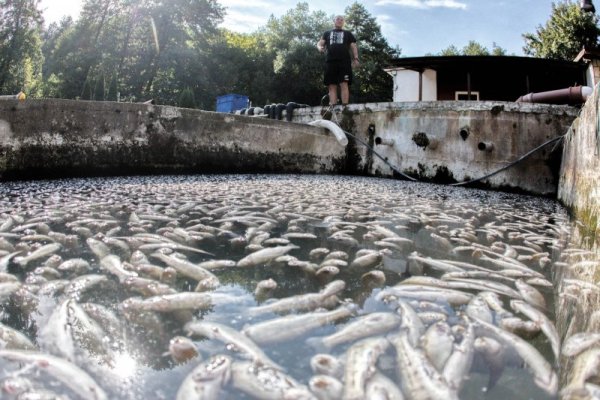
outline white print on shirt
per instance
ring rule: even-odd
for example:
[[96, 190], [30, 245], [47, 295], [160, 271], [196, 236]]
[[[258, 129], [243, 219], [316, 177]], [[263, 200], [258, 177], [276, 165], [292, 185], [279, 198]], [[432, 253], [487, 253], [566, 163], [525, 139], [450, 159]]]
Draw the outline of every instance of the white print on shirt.
[[332, 31], [330, 40], [331, 44], [343, 44], [344, 42], [344, 32], [342, 31], [338, 32], [334, 31]]

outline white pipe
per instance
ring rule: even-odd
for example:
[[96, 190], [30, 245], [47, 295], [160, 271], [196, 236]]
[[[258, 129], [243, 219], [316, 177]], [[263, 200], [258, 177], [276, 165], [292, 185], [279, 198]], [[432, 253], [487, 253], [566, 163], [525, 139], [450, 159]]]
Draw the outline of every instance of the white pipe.
[[316, 120], [309, 123], [309, 125], [314, 126], [325, 128], [329, 130], [336, 138], [341, 145], [345, 147], [348, 143], [348, 139], [345, 134], [343, 130], [336, 124], [328, 120]]

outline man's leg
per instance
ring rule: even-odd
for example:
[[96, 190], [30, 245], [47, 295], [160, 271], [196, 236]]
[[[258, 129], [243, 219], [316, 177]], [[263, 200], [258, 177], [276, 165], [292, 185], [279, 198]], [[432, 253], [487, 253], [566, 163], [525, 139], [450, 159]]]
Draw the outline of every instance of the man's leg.
[[341, 95], [342, 104], [346, 106], [349, 102], [349, 87], [348, 82], [345, 81], [340, 83]]
[[330, 105], [336, 105], [338, 100], [337, 95], [337, 85], [335, 84], [330, 84], [329, 86], [328, 84], [329, 98]]

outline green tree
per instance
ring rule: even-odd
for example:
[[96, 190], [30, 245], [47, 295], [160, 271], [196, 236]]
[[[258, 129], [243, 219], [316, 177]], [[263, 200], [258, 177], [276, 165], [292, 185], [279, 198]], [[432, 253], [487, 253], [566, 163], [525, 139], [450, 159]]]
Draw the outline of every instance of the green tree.
[[495, 43], [493, 43], [493, 47], [491, 53], [486, 47], [479, 43], [471, 39], [466, 46], [459, 50], [455, 45], [451, 45], [447, 48], [442, 50], [439, 54], [441, 56], [487, 56], [491, 55], [498, 56], [503, 56], [507, 55], [507, 51], [499, 46]]
[[41, 74], [43, 59], [41, 48], [41, 29], [43, 21], [39, 7], [39, 0], [0, 0], [0, 92], [7, 93], [15, 93], [23, 89], [30, 94], [36, 95], [34, 88], [41, 88]]
[[322, 81], [323, 57], [317, 50], [315, 46], [322, 33], [331, 27], [331, 19], [322, 11], [311, 12], [307, 3], [301, 2], [278, 19], [271, 15], [265, 28], [259, 31], [264, 37], [267, 50], [271, 53], [273, 62], [272, 67], [274, 74], [269, 97], [274, 102], [281, 102], [294, 101], [313, 105], [318, 104], [325, 91]]
[[355, 102], [391, 101], [393, 94], [392, 79], [382, 68], [391, 65], [393, 59], [400, 56], [401, 50], [397, 48], [392, 48], [382, 34], [380, 26], [361, 3], [356, 2], [345, 8], [346, 29], [351, 30], [357, 38], [361, 66], [354, 72], [355, 82], [351, 91], [352, 97]]
[[598, 17], [594, 14], [581, 11], [579, 5], [568, 0], [557, 3], [552, 3], [552, 13], [545, 26], [538, 26], [535, 34], [527, 33], [523, 35], [526, 44], [523, 48], [524, 53], [535, 57], [566, 60], [573, 60], [584, 46], [593, 46], [597, 45], [600, 32], [598, 25]]
[[176, 104], [180, 92], [188, 86], [195, 90], [202, 76], [202, 69], [198, 67], [209, 53], [206, 49], [209, 37], [217, 33], [217, 24], [222, 20], [223, 10], [214, 0], [173, 0], [166, 2], [159, 0], [86, 0], [79, 18], [75, 24], [56, 31], [52, 45], [45, 50], [50, 57], [48, 74], [53, 74], [59, 79], [61, 96], [69, 98], [83, 96], [90, 84], [111, 76], [112, 97], [119, 91], [125, 100], [139, 101], [153, 98], [161, 104]]
[[469, 56], [476, 56], [483, 55], [485, 56], [490, 54], [488, 49], [482, 45], [475, 41], [471, 40], [462, 50], [462, 55]]
[[178, 107], [189, 108], [196, 108], [196, 104], [194, 94], [191, 88], [187, 87], [180, 93], [178, 101]]

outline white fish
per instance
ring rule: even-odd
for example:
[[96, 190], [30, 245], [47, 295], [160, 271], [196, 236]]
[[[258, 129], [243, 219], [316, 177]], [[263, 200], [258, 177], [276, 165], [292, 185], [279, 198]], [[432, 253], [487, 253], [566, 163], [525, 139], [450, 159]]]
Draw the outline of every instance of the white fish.
[[399, 325], [401, 321], [401, 317], [395, 313], [387, 312], [376, 312], [358, 317], [334, 333], [325, 337], [318, 339], [319, 344], [323, 345], [327, 348], [332, 348], [340, 344], [350, 342], [368, 337], [386, 333]]
[[386, 376], [379, 372], [376, 372], [367, 382], [365, 393], [366, 399], [373, 400], [404, 400], [404, 396], [402, 392], [395, 382]]
[[451, 389], [441, 375], [429, 361], [423, 352], [411, 345], [406, 332], [402, 330], [399, 334], [389, 335], [388, 339], [396, 349], [396, 369], [400, 382], [403, 394], [415, 400], [450, 399], [458, 400], [458, 395], [455, 390]]
[[507, 331], [498, 328], [481, 320], [476, 320], [477, 324], [476, 329], [485, 335], [490, 335], [501, 343], [514, 349], [519, 355], [532, 372], [534, 376], [534, 381], [538, 386], [549, 394], [553, 396], [557, 393], [558, 387], [558, 378], [556, 373], [546, 359], [529, 343], [517, 336]]
[[560, 354], [560, 337], [554, 325], [550, 319], [538, 309], [524, 301], [513, 300], [509, 303], [515, 311], [520, 312], [528, 317], [532, 321], [538, 324], [550, 342], [556, 361], [558, 362]]
[[251, 359], [255, 363], [272, 367], [278, 369], [283, 369], [279, 365], [270, 359], [252, 340], [235, 329], [219, 323], [207, 321], [194, 321], [185, 325], [184, 330], [193, 335], [197, 335], [220, 341], [229, 348], [242, 353], [244, 357]]
[[540, 309], [545, 310], [546, 308], [546, 303], [543, 295], [536, 289], [532, 286], [526, 283], [523, 280], [519, 279], [514, 283], [523, 299], [532, 305]]
[[276, 258], [285, 254], [294, 249], [298, 249], [299, 247], [295, 245], [288, 245], [286, 246], [282, 246], [270, 247], [262, 249], [250, 254], [238, 261], [237, 266], [240, 267], [250, 267], [263, 264], [267, 264]]
[[469, 320], [465, 318], [467, 326], [462, 335], [462, 340], [460, 344], [454, 346], [454, 350], [444, 366], [442, 374], [450, 388], [460, 391], [463, 382], [466, 378], [470, 370], [472, 364], [474, 353], [474, 347], [475, 333], [473, 324]]
[[305, 386], [301, 385], [290, 376], [276, 369], [247, 362], [234, 362], [231, 367], [231, 377], [233, 387], [247, 394], [253, 398], [267, 400], [298, 399], [316, 399]]
[[375, 366], [380, 355], [384, 353], [390, 344], [386, 338], [382, 337], [370, 337], [359, 341], [352, 345], [346, 352], [346, 364], [344, 376], [344, 383], [342, 399], [347, 400], [361, 400], [365, 398], [366, 381], [372, 376], [375, 371]]
[[65, 385], [83, 399], [96, 400], [104, 400], [109, 398], [105, 392], [88, 373], [81, 369], [77, 366], [63, 359], [47, 354], [18, 350], [0, 350], [0, 358], [13, 362], [24, 363], [36, 368], [37, 370], [45, 372]]
[[455, 340], [451, 329], [447, 322], [441, 321], [431, 325], [425, 332], [420, 339], [421, 346], [425, 354], [435, 368], [441, 372], [449, 357], [451, 356]]
[[310, 293], [288, 297], [276, 300], [268, 304], [250, 308], [247, 311], [249, 315], [254, 316], [270, 312], [277, 313], [285, 313], [295, 311], [300, 311], [313, 310], [323, 306], [327, 299], [341, 292], [345, 287], [345, 282], [342, 280], [337, 280], [328, 284], [320, 291], [316, 293]]
[[202, 281], [210, 281], [213, 285], [212, 289], [213, 289], [219, 286], [219, 279], [211, 272], [203, 268], [198, 265], [176, 257], [170, 256], [160, 253], [153, 253], [152, 256], [159, 259], [169, 266], [175, 269], [178, 273], [201, 282]]
[[345, 367], [342, 361], [335, 357], [329, 354], [319, 353], [311, 357], [310, 364], [312, 371], [316, 374], [321, 374], [333, 377], [337, 379], [342, 379], [344, 372]]
[[137, 277], [137, 272], [129, 271], [124, 268], [120, 258], [116, 255], [110, 254], [101, 258], [100, 265], [108, 272], [116, 276], [122, 284], [128, 277]]
[[325, 312], [314, 312], [298, 315], [290, 315], [272, 319], [247, 326], [243, 329], [243, 333], [259, 344], [275, 343], [279, 342], [288, 341], [299, 337], [319, 327], [336, 322], [338, 320], [351, 316], [355, 311], [355, 305], [345, 305], [334, 310]]
[[221, 389], [229, 382], [231, 375], [231, 367], [232, 361], [229, 357], [222, 355], [217, 355], [200, 364], [191, 371], [185, 378], [179, 388], [177, 393], [176, 400], [192, 400], [196, 399], [209, 400], [218, 400], [221, 396]]
[[29, 338], [19, 331], [9, 326], [0, 323], [0, 348], [7, 349], [35, 350], [37, 348]]
[[59, 250], [63, 246], [58, 243], [53, 243], [44, 245], [39, 248], [26, 256], [20, 257], [15, 257], [14, 262], [22, 266], [24, 266], [28, 263], [35, 260], [49, 256], [53, 254]]
[[582, 352], [595, 345], [600, 343], [600, 333], [588, 332], [582, 332], [573, 335], [567, 338], [564, 342], [562, 348], [562, 355], [568, 357], [572, 357], [576, 356]]
[[344, 386], [342, 382], [335, 378], [331, 376], [325, 375], [313, 375], [310, 379], [308, 384], [311, 392], [320, 400], [337, 400], [342, 398], [342, 394]]
[[197, 348], [193, 341], [186, 337], [180, 336], [176, 336], [169, 341], [169, 349], [168, 354], [172, 357], [173, 361], [179, 364], [185, 363], [194, 358], [199, 357], [199, 353]]

